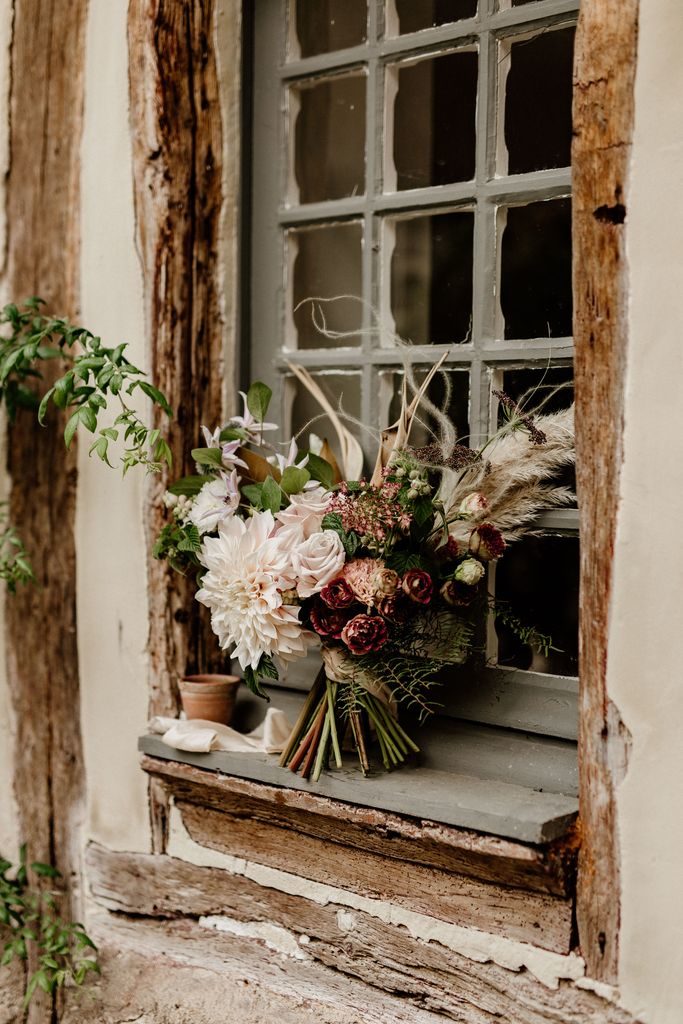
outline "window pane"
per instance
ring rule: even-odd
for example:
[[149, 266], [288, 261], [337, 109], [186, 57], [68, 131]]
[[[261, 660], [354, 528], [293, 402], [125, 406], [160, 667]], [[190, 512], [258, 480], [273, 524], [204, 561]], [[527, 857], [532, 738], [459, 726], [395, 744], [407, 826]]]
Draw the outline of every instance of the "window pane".
[[509, 68], [506, 85], [504, 132], [508, 155], [507, 173], [514, 174], [570, 165], [572, 129], [572, 78], [574, 35], [574, 27], [546, 33], [511, 44], [508, 58]]
[[[290, 268], [290, 296], [289, 314], [291, 318], [288, 342], [290, 348], [325, 348], [358, 344], [358, 336], [332, 339], [325, 336], [320, 327], [330, 332], [354, 332], [360, 328], [362, 317], [361, 303], [353, 297], [362, 295], [362, 225], [356, 222], [289, 230], [287, 234], [288, 264]], [[317, 303], [306, 301], [312, 299], [335, 300]]]
[[452, 344], [468, 340], [471, 326], [472, 310], [472, 270], [474, 214], [470, 211], [458, 211], [452, 213], [401, 219], [391, 219], [386, 222], [388, 249], [391, 249], [390, 236], [394, 238], [390, 277], [390, 307], [397, 334], [406, 341], [416, 344]]
[[[302, 432], [298, 440], [299, 447], [304, 450], [311, 446], [311, 433], [322, 440], [328, 440], [338, 460], [340, 459], [340, 451], [337, 436], [327, 415], [323, 414], [321, 408], [305, 387], [294, 378], [288, 378], [288, 386], [292, 398], [290, 422], [291, 426], [291, 436], [295, 436]], [[335, 411], [339, 412], [341, 404], [342, 412], [356, 420], [360, 418], [360, 373], [331, 370], [313, 374], [314, 380], [322, 389]], [[357, 435], [357, 428], [350, 422], [348, 427]]]
[[290, 56], [304, 58], [318, 54], [331, 52], [364, 43], [366, 39], [367, 19], [367, 0], [291, 0], [290, 11], [291, 41], [290, 46]]
[[289, 97], [293, 138], [293, 178], [289, 197], [293, 202], [306, 203], [340, 198], [363, 193], [365, 188], [365, 109], [366, 79], [363, 73], [318, 80], [313, 83], [300, 84], [290, 88]]
[[[429, 385], [427, 396], [440, 412], [444, 412], [456, 428], [457, 439], [460, 443], [469, 444], [469, 372], [465, 370], [451, 371], [440, 371]], [[382, 410], [382, 430], [396, 421], [400, 413], [403, 370], [391, 370], [380, 373], [380, 392], [382, 396], [386, 395], [389, 399], [386, 411]], [[409, 441], [412, 447], [421, 447], [442, 440], [442, 435], [437, 416], [422, 407], [413, 425]], [[414, 384], [419, 387], [428, 371], [428, 368], [413, 368]], [[409, 387], [409, 397], [415, 393], [413, 388]]]
[[477, 12], [477, 0], [393, 0], [388, 18], [393, 34], [404, 34], [458, 21], [467, 18], [475, 16]]
[[578, 674], [578, 620], [579, 542], [577, 538], [546, 537], [527, 537], [510, 545], [504, 556], [496, 565], [496, 600], [509, 606], [511, 613], [528, 625], [551, 637], [553, 647], [559, 649], [550, 651], [547, 657], [521, 642], [512, 629], [496, 621], [499, 648], [498, 664], [556, 674], [574, 676]]
[[475, 123], [477, 88], [477, 54], [473, 52], [456, 52], [417, 62], [394, 65], [388, 72], [388, 81], [397, 88], [393, 112], [393, 158], [395, 171], [389, 166], [386, 171], [385, 186], [386, 190], [418, 188], [472, 179], [475, 171]]
[[501, 308], [505, 322], [505, 339], [519, 339], [550, 337], [570, 337], [572, 332], [571, 229], [571, 200], [567, 198], [508, 208], [501, 246]]

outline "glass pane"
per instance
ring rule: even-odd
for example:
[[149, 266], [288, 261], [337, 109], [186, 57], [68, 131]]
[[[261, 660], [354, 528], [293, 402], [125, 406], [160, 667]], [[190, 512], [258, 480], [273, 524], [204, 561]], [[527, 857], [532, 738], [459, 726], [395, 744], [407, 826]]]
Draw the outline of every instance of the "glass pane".
[[[467, 370], [453, 371], [440, 371], [429, 385], [427, 396], [437, 409], [448, 417], [455, 427], [458, 442], [468, 445], [469, 435], [469, 374]], [[388, 406], [380, 424], [383, 429], [397, 420], [400, 413], [403, 370], [393, 370], [380, 373], [381, 382], [380, 393], [389, 397]], [[420, 447], [440, 442], [443, 436], [438, 417], [423, 406], [413, 424], [409, 441], [411, 446]], [[413, 368], [413, 385], [419, 388], [429, 368]], [[416, 393], [409, 383], [409, 395]]]
[[571, 200], [567, 198], [506, 209], [506, 225], [502, 236], [501, 253], [501, 308], [505, 322], [505, 339], [519, 339], [572, 336], [571, 225]]
[[521, 642], [509, 627], [496, 622], [499, 648], [498, 664], [549, 673], [574, 676], [578, 674], [578, 622], [579, 538], [543, 537], [527, 537], [511, 545], [496, 566], [496, 601], [505, 603], [516, 618], [550, 637], [554, 648], [546, 655]]
[[572, 117], [572, 83], [573, 53], [575, 28], [566, 29], [544, 33], [511, 45], [506, 86], [504, 132], [508, 155], [507, 173], [515, 174], [559, 167], [569, 167], [571, 160]]
[[393, 156], [395, 175], [387, 168], [385, 189], [412, 189], [472, 179], [475, 172], [475, 154], [477, 78], [477, 54], [473, 52], [457, 52], [413, 63], [397, 64], [392, 70], [397, 89], [393, 114]]
[[392, 34], [405, 34], [457, 21], [475, 16], [477, 12], [477, 0], [393, 0], [392, 10], [388, 17], [388, 22], [392, 29]]
[[[315, 447], [315, 437], [329, 442], [337, 459], [340, 460], [340, 450], [337, 436], [327, 415], [323, 413], [319, 404], [295, 378], [288, 378], [288, 385], [292, 388], [293, 394], [291, 409], [291, 436], [301, 435], [298, 439], [299, 448]], [[360, 385], [361, 377], [359, 373], [330, 370], [311, 375], [321, 388], [332, 406], [342, 419], [344, 414], [356, 420], [360, 419]], [[348, 422], [349, 429], [358, 434], [353, 422]], [[315, 436], [312, 442], [311, 433]]]
[[306, 203], [340, 198], [363, 193], [365, 188], [365, 110], [366, 78], [363, 73], [335, 77], [290, 87], [289, 95], [293, 140], [291, 202]]
[[[290, 280], [290, 302], [289, 311], [291, 319], [288, 341], [289, 348], [325, 348], [358, 344], [359, 338], [352, 333], [361, 327], [362, 315], [361, 303], [353, 297], [362, 295], [362, 225], [356, 222], [294, 229], [287, 232], [287, 245]], [[324, 331], [332, 333], [351, 333], [350, 337], [334, 338], [326, 337]], [[315, 299], [335, 301], [306, 301]]]
[[[541, 368], [518, 368], [506, 370], [503, 375], [502, 390], [517, 402], [524, 411], [545, 414], [558, 412], [569, 407], [574, 402], [573, 370], [571, 367], [543, 367]], [[557, 484], [568, 487], [575, 495], [576, 491], [576, 475], [574, 466], [566, 466], [557, 476]], [[498, 426], [503, 424], [503, 410], [499, 407]], [[576, 507], [576, 501], [565, 507]]]
[[390, 278], [390, 307], [397, 333], [403, 340], [418, 344], [452, 344], [469, 340], [472, 314], [472, 272], [474, 215], [470, 210], [386, 221], [387, 234], [394, 236]]
[[367, 0], [291, 0], [290, 11], [291, 38], [290, 43], [290, 56], [304, 58], [318, 54], [330, 52], [361, 44], [366, 41], [367, 19]]

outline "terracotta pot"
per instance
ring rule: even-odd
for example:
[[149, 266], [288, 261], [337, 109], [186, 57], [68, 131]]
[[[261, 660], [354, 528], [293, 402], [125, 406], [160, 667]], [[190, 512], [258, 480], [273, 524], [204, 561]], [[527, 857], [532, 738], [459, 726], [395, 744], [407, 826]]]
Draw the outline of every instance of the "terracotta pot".
[[240, 677], [229, 675], [208, 674], [187, 676], [178, 681], [183, 709], [188, 719], [200, 719], [229, 725], [233, 716], [236, 692], [240, 682]]

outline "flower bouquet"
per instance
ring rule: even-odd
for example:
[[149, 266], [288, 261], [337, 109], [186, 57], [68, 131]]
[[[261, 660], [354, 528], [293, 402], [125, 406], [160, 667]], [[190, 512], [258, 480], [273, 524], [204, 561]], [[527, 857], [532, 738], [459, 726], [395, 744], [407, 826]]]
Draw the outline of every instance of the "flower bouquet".
[[[194, 568], [198, 574], [197, 600], [210, 609], [212, 626], [222, 648], [238, 661], [248, 687], [263, 696], [261, 681], [278, 678], [278, 664], [305, 656], [312, 646], [319, 646], [323, 662], [282, 755], [281, 764], [315, 781], [330, 763], [342, 767], [342, 750], [354, 748], [364, 774], [368, 772], [373, 744], [385, 769], [399, 765], [419, 747], [400, 722], [401, 707], [413, 708], [422, 719], [433, 711], [435, 686], [445, 666], [465, 663], [474, 649], [477, 622], [487, 608], [486, 579], [488, 564], [504, 555], [507, 544], [532, 528], [535, 517], [546, 508], [568, 503], [574, 495], [553, 480], [559, 470], [573, 461], [572, 411], [530, 417], [504, 394], [497, 394], [507, 418], [501, 430], [479, 451], [459, 445], [447, 417], [430, 403], [424, 393], [441, 364], [436, 364], [409, 400], [410, 372], [405, 373], [400, 419], [382, 434], [374, 472], [363, 479], [360, 447], [304, 369], [293, 366], [292, 370], [321, 403], [339, 435], [339, 461], [328, 442], [316, 439], [302, 452], [293, 439], [284, 452], [266, 439], [277, 425], [266, 421], [271, 392], [258, 381], [243, 395], [244, 412], [213, 432], [203, 427], [205, 445], [192, 452], [198, 472], [175, 483], [164, 496], [170, 515], [154, 551], [182, 572]], [[410, 447], [411, 426], [422, 404], [439, 424], [439, 436], [425, 448]]]

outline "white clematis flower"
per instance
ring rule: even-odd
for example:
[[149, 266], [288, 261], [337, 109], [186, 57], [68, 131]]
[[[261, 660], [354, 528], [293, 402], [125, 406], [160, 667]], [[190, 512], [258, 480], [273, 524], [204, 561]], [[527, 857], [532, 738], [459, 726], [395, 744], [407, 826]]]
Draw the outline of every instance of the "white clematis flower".
[[197, 495], [188, 516], [189, 520], [195, 525], [201, 534], [213, 531], [223, 520], [234, 515], [240, 500], [239, 487], [239, 478], [235, 469], [230, 474], [221, 473], [220, 477], [212, 479], [203, 486]]
[[275, 520], [269, 511], [257, 513], [247, 521], [234, 517], [221, 523], [217, 538], [207, 537], [198, 557], [207, 570], [196, 599], [211, 609], [211, 622], [222, 649], [230, 649], [244, 671], [249, 666], [256, 670], [262, 654], [277, 656], [286, 661], [305, 655], [309, 637], [299, 621], [299, 606], [283, 604], [283, 593], [295, 587], [295, 576], [289, 547], [282, 544], [275, 532]]

